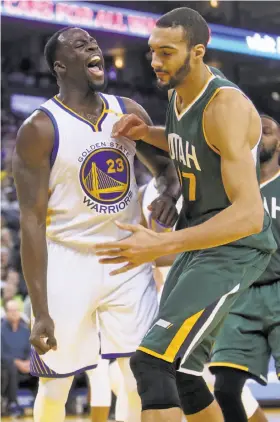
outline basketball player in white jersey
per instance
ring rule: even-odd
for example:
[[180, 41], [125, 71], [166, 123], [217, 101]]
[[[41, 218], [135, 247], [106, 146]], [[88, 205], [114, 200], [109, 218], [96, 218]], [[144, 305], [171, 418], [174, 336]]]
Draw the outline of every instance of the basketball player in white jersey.
[[159, 220], [164, 223], [165, 210], [174, 208], [174, 200], [180, 189], [175, 171], [170, 161], [155, 148], [151, 149], [141, 142], [136, 144], [122, 137], [118, 139], [111, 139], [112, 127], [124, 113], [134, 113], [150, 124], [150, 118], [140, 105], [129, 99], [99, 94], [104, 85], [104, 60], [97, 42], [84, 30], [77, 28], [66, 28], [53, 35], [46, 45], [45, 54], [51, 70], [57, 79], [59, 94], [45, 103], [27, 119], [19, 130], [13, 164], [14, 174], [20, 206], [22, 238], [21, 250], [23, 269], [31, 299], [34, 318], [30, 340], [32, 344], [31, 373], [41, 378], [34, 408], [34, 422], [62, 422], [65, 417], [65, 405], [74, 374], [96, 366], [100, 347], [96, 323], [97, 313], [100, 326], [102, 358], [117, 358], [124, 377], [128, 403], [126, 422], [137, 422], [140, 418], [140, 403], [134, 378], [129, 367], [129, 359], [149, 327], [157, 311], [157, 294], [150, 264], [141, 266], [123, 276], [110, 277], [109, 272], [118, 267], [100, 265], [94, 253], [95, 244], [105, 241], [119, 240], [130, 234], [118, 228], [115, 222], [138, 224], [141, 216], [133, 165], [136, 152], [155, 175], [165, 175], [161, 202], [153, 204], [154, 212]]

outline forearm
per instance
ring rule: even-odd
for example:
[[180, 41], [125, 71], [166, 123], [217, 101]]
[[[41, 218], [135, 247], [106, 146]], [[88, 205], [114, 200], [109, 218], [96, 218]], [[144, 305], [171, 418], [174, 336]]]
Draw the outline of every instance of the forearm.
[[[255, 211], [249, 212], [249, 208], [244, 207], [243, 211], [237, 204], [233, 204], [205, 222], [196, 226], [174, 232], [161, 234], [163, 244], [163, 248], [168, 254], [173, 253], [181, 253], [187, 251], [206, 249], [211, 248], [230, 243], [259, 232], [256, 222], [259, 216], [255, 216]], [[257, 210], [257, 213], [263, 212], [263, 210]]]
[[138, 141], [137, 146], [137, 155], [140, 160], [148, 169], [156, 180], [157, 189], [160, 194], [166, 194], [172, 197], [177, 201], [181, 193], [181, 187], [179, 181], [178, 174], [174, 165], [172, 161], [167, 153], [154, 146], [147, 144], [142, 141]]
[[24, 222], [24, 215], [21, 220], [21, 254], [23, 271], [32, 305], [33, 315], [37, 317], [42, 314], [48, 314], [47, 291], [47, 249], [45, 231], [45, 225], [40, 225], [36, 217], [29, 217], [28, 222]]
[[165, 194], [170, 196], [177, 201], [181, 194], [181, 187], [176, 169], [171, 159], [165, 157], [166, 165], [162, 169], [160, 173], [156, 178], [156, 183], [157, 189], [160, 194]]
[[165, 128], [163, 127], [148, 126], [148, 130], [147, 134], [143, 139], [144, 142], [154, 146], [165, 151], [169, 152], [169, 148], [167, 140], [165, 133]]

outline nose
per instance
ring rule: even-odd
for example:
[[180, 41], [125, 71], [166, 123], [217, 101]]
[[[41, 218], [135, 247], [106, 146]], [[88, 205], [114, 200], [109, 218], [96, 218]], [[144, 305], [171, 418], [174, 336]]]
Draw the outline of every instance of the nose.
[[154, 70], [161, 69], [162, 67], [162, 62], [159, 58], [154, 52], [152, 55], [151, 67], [152, 66]]
[[91, 52], [94, 51], [98, 50], [98, 46], [94, 43], [89, 43], [87, 47], [87, 51]]

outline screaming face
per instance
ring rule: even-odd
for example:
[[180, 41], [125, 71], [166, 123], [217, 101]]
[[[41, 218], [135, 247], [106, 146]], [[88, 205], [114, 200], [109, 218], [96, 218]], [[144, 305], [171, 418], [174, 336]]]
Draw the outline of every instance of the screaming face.
[[72, 84], [81, 89], [87, 87], [91, 90], [95, 91], [104, 88], [105, 82], [104, 61], [102, 53], [95, 39], [89, 35], [86, 31], [78, 28], [71, 28], [59, 35], [59, 47], [56, 54], [56, 60], [54, 64], [54, 69], [59, 78], [65, 81], [68, 81]]

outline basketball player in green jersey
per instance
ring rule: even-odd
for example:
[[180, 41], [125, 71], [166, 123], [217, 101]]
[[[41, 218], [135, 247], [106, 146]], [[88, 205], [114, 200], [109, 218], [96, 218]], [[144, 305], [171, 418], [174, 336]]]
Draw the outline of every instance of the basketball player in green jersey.
[[164, 255], [181, 253], [174, 263], [169, 273], [162, 293], [159, 314], [130, 362], [137, 384], [142, 403], [142, 422], [179, 422], [181, 418], [181, 406], [189, 421], [223, 422], [222, 412], [201, 376], [203, 366], [209, 356], [218, 328], [234, 302], [265, 270], [276, 247], [271, 230], [271, 221], [268, 213], [264, 210], [257, 176], [259, 164], [257, 151], [261, 133], [261, 120], [253, 105], [238, 87], [204, 64], [203, 59], [209, 39], [209, 28], [201, 15], [192, 9], [180, 8], [167, 13], [158, 20], [149, 40], [152, 56], [152, 66], [157, 76], [159, 85], [167, 90], [173, 90], [170, 97], [165, 128], [151, 128], [135, 115], [126, 115], [114, 126], [112, 136], [118, 137], [122, 135], [134, 140], [141, 139], [169, 152], [176, 166], [181, 181], [184, 200], [182, 214], [185, 218], [185, 226], [176, 232], [156, 233], [141, 226], [118, 224], [119, 228], [131, 231], [131, 236], [118, 242], [109, 242], [98, 245], [97, 252], [103, 263], [125, 263], [114, 274], [123, 272]]
[[[218, 336], [215, 343], [210, 370], [216, 375], [215, 390], [215, 395], [223, 411], [224, 417], [226, 422], [236, 421], [241, 422], [247, 422], [247, 416], [241, 400], [241, 395], [244, 384], [248, 378], [255, 378], [260, 384], [267, 385], [268, 366], [271, 355], [274, 357], [277, 376], [280, 380], [280, 128], [279, 124], [268, 116], [262, 116], [263, 132], [260, 154], [261, 168], [261, 189], [265, 207], [268, 211], [272, 219], [272, 228], [278, 247], [266, 270], [254, 284], [242, 294], [232, 307]], [[259, 407], [249, 421], [252, 422], [262, 422], [267, 420]]]

